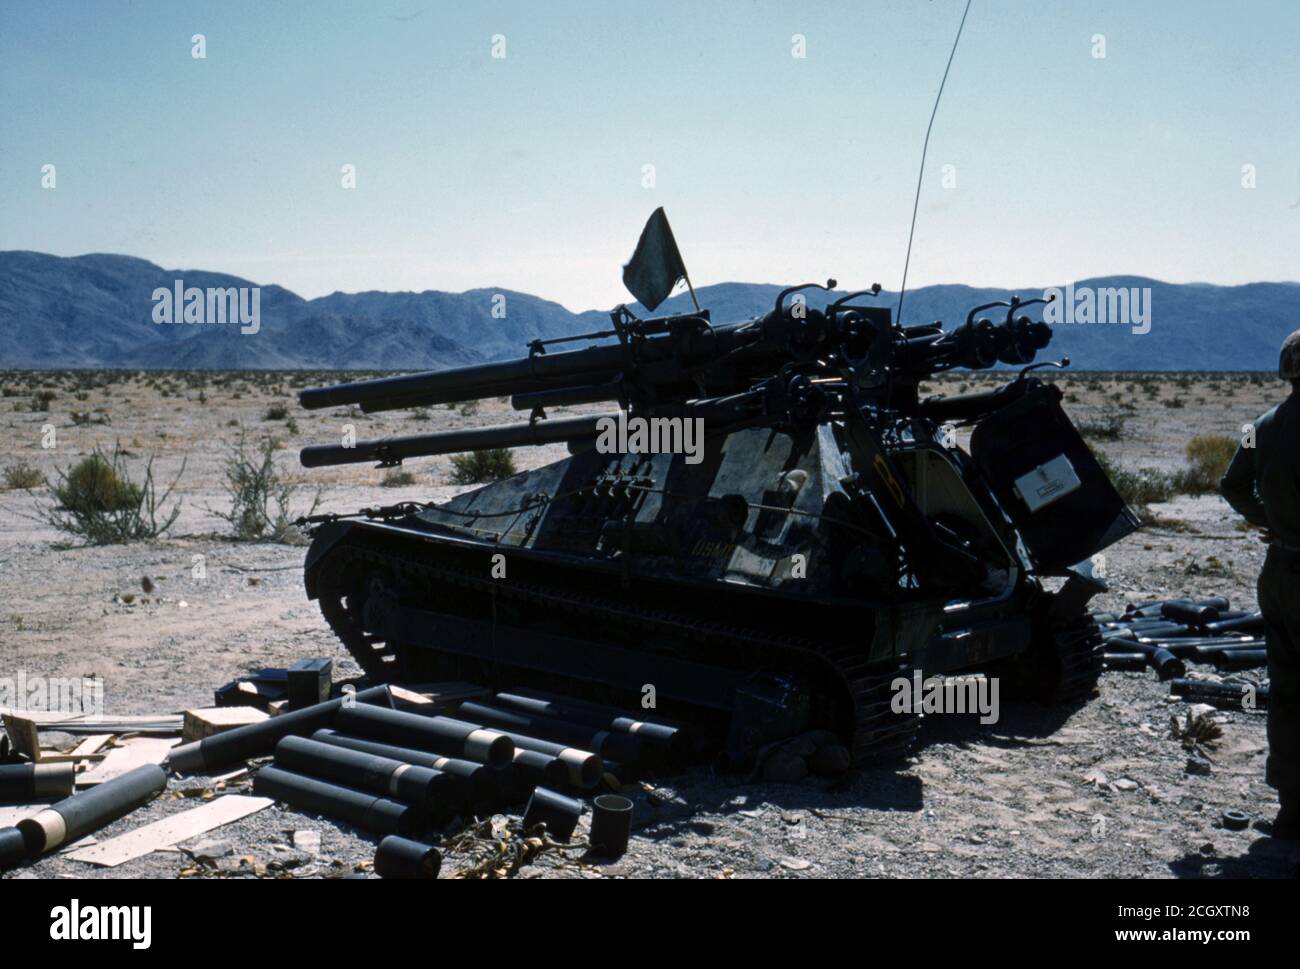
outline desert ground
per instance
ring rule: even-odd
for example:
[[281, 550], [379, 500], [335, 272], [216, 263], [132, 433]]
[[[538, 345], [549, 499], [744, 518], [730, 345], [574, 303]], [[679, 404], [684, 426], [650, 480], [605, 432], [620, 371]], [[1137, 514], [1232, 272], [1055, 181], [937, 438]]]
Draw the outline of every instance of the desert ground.
[[[221, 513], [230, 510], [224, 467], [235, 444], [274, 440], [277, 468], [296, 487], [291, 510], [304, 511], [319, 488], [321, 512], [346, 512], [401, 500], [443, 500], [455, 493], [447, 457], [411, 461], [412, 484], [384, 486], [385, 472], [363, 465], [306, 472], [296, 464], [299, 446], [337, 440], [350, 422], [361, 439], [518, 419], [506, 402], [368, 416], [341, 410], [303, 411], [296, 390], [349, 376], [299, 373], [0, 372], [0, 471], [26, 464], [48, 483], [92, 450], [118, 448], [135, 476], [152, 456], [154, 478], [183, 504], [174, 525], [158, 540], [91, 547], [48, 524], [49, 486], [0, 488], [0, 676], [102, 676], [107, 714], [156, 714], [211, 704], [213, 689], [251, 670], [310, 657], [333, 657], [338, 680], [358, 673], [302, 590], [302, 544], [238, 541]], [[1074, 710], [1007, 704], [997, 725], [951, 716], [926, 719], [916, 756], [899, 771], [868, 770], [792, 785], [754, 784], [704, 768], [636, 785], [637, 828], [629, 854], [613, 865], [587, 864], [578, 851], [545, 851], [520, 877], [1146, 877], [1293, 876], [1298, 857], [1254, 830], [1227, 831], [1218, 819], [1230, 807], [1264, 820], [1276, 812], [1276, 798], [1262, 781], [1266, 745], [1262, 712], [1226, 711], [1209, 775], [1187, 772], [1187, 753], [1170, 734], [1169, 715], [1180, 708], [1149, 672], [1105, 672], [1097, 698]], [[1184, 467], [1186, 442], [1199, 433], [1239, 435], [1243, 425], [1283, 398], [1283, 385], [1265, 374], [1061, 375], [1068, 410], [1115, 468], [1172, 473]], [[1235, 606], [1252, 609], [1264, 547], [1215, 494], [1161, 496], [1147, 506], [1148, 527], [1105, 552], [1111, 591], [1093, 602], [1098, 609], [1177, 594], [1227, 596]], [[335, 877], [365, 873], [375, 839], [321, 818], [274, 807], [206, 835], [197, 851], [160, 852], [110, 870], [57, 856], [8, 873], [4, 877]], [[168, 795], [98, 834], [102, 839], [188, 806], [210, 779], [173, 780]], [[559, 445], [513, 452], [521, 470], [563, 457]], [[963, 375], [932, 382], [929, 393], [970, 389], [994, 378]], [[320, 852], [305, 850], [292, 839], [300, 830], [321, 832]], [[469, 862], [453, 849], [444, 862], [445, 875]]]

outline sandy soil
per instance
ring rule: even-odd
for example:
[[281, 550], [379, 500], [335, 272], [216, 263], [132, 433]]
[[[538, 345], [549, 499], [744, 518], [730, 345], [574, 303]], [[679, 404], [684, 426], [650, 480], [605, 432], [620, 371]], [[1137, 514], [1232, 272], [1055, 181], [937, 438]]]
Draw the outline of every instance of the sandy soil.
[[[225, 521], [224, 462], [242, 432], [251, 443], [268, 434], [284, 444], [279, 467], [301, 485], [295, 507], [304, 509], [318, 487], [325, 512], [404, 500], [444, 499], [455, 492], [445, 457], [410, 463], [414, 486], [382, 487], [383, 472], [364, 466], [305, 473], [296, 467], [298, 446], [337, 439], [351, 422], [361, 438], [516, 420], [504, 401], [485, 401], [474, 414], [440, 407], [420, 416], [301, 411], [295, 389], [323, 382], [319, 374], [29, 374], [0, 372], [0, 470], [26, 461], [50, 480], [94, 447], [122, 446], [137, 474], [150, 454], [158, 481], [178, 480], [181, 516], [162, 539], [124, 546], [80, 547], [42, 520], [45, 489], [0, 491], [0, 675], [102, 676], [108, 714], [160, 713], [209, 704], [213, 689], [246, 671], [313, 656], [335, 657], [337, 679], [358, 673], [301, 589], [301, 546], [235, 542]], [[1263, 782], [1264, 718], [1260, 713], [1229, 712], [1209, 777], [1185, 772], [1186, 754], [1169, 733], [1170, 700], [1150, 673], [1106, 673], [1097, 699], [1075, 711], [1006, 704], [1001, 723], [987, 727], [955, 717], [929, 718], [913, 763], [900, 772], [863, 771], [832, 782], [759, 786], [697, 770], [639, 791], [638, 834], [628, 855], [616, 865], [586, 865], [576, 852], [548, 852], [523, 872], [530, 876], [804, 877], [809, 876], [1291, 876], [1298, 859], [1255, 831], [1227, 832], [1217, 822], [1226, 807], [1270, 818], [1277, 802]], [[1094, 433], [1093, 445], [1124, 467], [1179, 468], [1187, 439], [1198, 433], [1233, 433], [1281, 398], [1278, 382], [1247, 376], [1072, 376], [1063, 378], [1068, 409], [1083, 426], [1122, 428]], [[1223, 595], [1250, 609], [1263, 549], [1217, 496], [1182, 497], [1152, 507], [1155, 524], [1106, 552], [1112, 591], [1096, 602], [1103, 609], [1170, 594]], [[212, 834], [232, 851], [208, 870], [227, 875], [341, 875], [365, 868], [374, 840], [322, 820], [275, 807]], [[185, 854], [160, 853], [107, 871], [57, 857], [7, 876], [171, 877], [195, 867]], [[177, 797], [157, 802], [100, 834], [107, 837], [193, 803]], [[322, 855], [307, 855], [290, 846], [290, 834], [304, 828], [323, 832]], [[557, 446], [514, 452], [521, 468], [543, 464], [565, 453]], [[968, 389], [989, 379], [965, 376], [934, 382], [933, 392]], [[45, 412], [30, 409], [41, 392], [54, 393]], [[57, 447], [41, 447], [47, 424], [55, 428]], [[283, 404], [291, 421], [267, 414]]]

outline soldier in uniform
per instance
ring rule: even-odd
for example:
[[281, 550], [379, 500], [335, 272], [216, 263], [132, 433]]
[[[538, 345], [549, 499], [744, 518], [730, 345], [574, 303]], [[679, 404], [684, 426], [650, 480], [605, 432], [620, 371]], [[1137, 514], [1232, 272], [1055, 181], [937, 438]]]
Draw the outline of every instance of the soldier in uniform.
[[1265, 619], [1270, 687], [1267, 730], [1269, 748], [1265, 780], [1278, 791], [1281, 808], [1272, 830], [1273, 837], [1294, 840], [1300, 838], [1300, 330], [1288, 337], [1281, 350], [1280, 375], [1293, 384], [1290, 397], [1256, 421], [1254, 447], [1240, 445], [1220, 485], [1221, 493], [1238, 513], [1264, 530], [1269, 549], [1258, 583], [1258, 603]]

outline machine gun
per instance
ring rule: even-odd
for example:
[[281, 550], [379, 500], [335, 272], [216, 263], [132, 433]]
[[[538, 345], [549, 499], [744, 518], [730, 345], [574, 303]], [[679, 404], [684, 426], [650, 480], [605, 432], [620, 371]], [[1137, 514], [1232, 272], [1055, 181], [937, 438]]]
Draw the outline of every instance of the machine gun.
[[[986, 369], [998, 363], [1027, 364], [1051, 339], [1050, 326], [1015, 314], [1018, 309], [1042, 300], [1000, 302], [974, 308], [963, 324], [946, 332], [940, 324], [894, 327], [889, 310], [856, 302], [879, 293], [880, 286], [841, 297], [822, 309], [809, 306], [801, 292], [808, 288], [834, 289], [834, 279], [825, 286], [807, 284], [783, 289], [769, 313], [747, 321], [714, 326], [708, 311], [640, 320], [624, 305], [611, 312], [611, 330], [531, 343], [527, 356], [514, 360], [304, 390], [299, 400], [306, 409], [358, 404], [365, 413], [452, 403], [510, 395], [514, 409], [531, 412], [528, 421], [500, 426], [303, 448], [300, 462], [308, 467], [371, 462], [390, 467], [408, 458], [474, 450], [593, 440], [601, 423], [617, 413], [550, 420], [545, 408], [612, 401], [633, 416], [702, 418], [711, 433], [755, 426], [808, 426], [864, 406], [914, 414], [924, 411], [916, 398], [916, 386], [923, 378], [954, 368]], [[547, 348], [558, 343], [611, 340], [581, 349], [550, 353]], [[998, 325], [976, 314], [996, 306], [1008, 307], [1007, 318]]]

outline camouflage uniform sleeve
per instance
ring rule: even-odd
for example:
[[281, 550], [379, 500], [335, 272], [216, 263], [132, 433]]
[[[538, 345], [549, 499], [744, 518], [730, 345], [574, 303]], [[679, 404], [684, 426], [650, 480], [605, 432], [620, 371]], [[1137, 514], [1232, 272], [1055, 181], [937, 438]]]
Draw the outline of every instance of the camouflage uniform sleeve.
[[1257, 476], [1253, 450], [1239, 446], [1220, 484], [1220, 492], [1230, 505], [1250, 523], [1263, 528], [1269, 527], [1264, 506], [1257, 489]]

